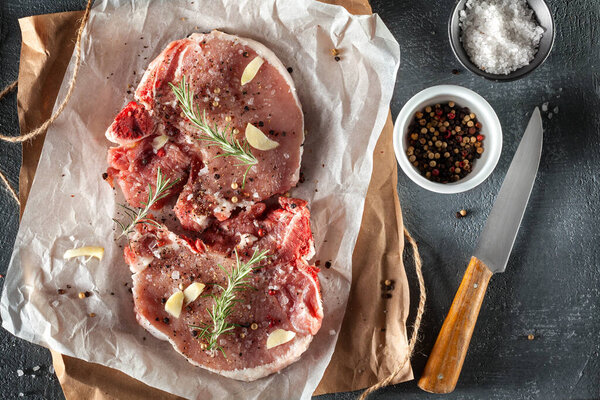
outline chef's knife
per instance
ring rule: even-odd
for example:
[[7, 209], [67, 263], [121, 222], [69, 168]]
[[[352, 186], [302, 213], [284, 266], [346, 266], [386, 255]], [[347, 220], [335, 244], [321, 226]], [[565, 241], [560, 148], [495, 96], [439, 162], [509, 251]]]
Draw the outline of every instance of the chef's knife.
[[489, 281], [493, 273], [504, 272], [534, 184], [542, 151], [543, 131], [540, 110], [536, 107], [514, 157], [493, 207], [490, 213], [482, 234], [436, 341], [418, 385], [423, 390], [434, 393], [448, 393], [453, 391], [456, 386]]

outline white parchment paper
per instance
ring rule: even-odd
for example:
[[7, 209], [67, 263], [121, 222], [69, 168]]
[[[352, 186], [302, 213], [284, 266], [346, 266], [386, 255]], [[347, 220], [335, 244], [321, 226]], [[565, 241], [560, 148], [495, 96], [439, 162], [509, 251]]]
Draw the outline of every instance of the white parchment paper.
[[[74, 93], [65, 111], [49, 129], [29, 199], [21, 222], [0, 305], [3, 327], [17, 336], [71, 356], [116, 368], [148, 384], [187, 398], [250, 398], [273, 399], [309, 398], [318, 384], [334, 349], [350, 288], [352, 252], [359, 232], [365, 196], [371, 175], [373, 150], [386, 119], [399, 63], [399, 46], [378, 16], [352, 16], [342, 8], [312, 1], [260, 0], [99, 0], [94, 7], [82, 41], [82, 64]], [[112, 219], [116, 215], [122, 196], [100, 178], [106, 167], [106, 150], [110, 145], [103, 133], [119, 110], [133, 98], [133, 91], [149, 62], [170, 42], [196, 31], [209, 31], [215, 29], [258, 40], [273, 50], [286, 65], [290, 67], [306, 117], [307, 134], [302, 166], [306, 179], [291, 195], [309, 200], [318, 260], [331, 261], [334, 267], [320, 271], [325, 315], [322, 328], [301, 360], [279, 373], [251, 383], [232, 381], [191, 365], [167, 343], [155, 339], [136, 323], [133, 308], [130, 271], [124, 262]], [[104, 260], [62, 260], [66, 249], [84, 245], [104, 246]], [[58, 97], [63, 98], [73, 66], [73, 59]], [[336, 62], [330, 52], [333, 47], [341, 50], [340, 61]], [[83, 301], [76, 296], [81, 290], [93, 293]]]

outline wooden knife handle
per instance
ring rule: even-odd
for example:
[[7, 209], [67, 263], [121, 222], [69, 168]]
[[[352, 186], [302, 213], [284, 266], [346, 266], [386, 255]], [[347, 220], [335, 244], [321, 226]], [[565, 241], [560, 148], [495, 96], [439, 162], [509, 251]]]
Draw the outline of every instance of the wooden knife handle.
[[487, 266], [479, 259], [472, 257], [459, 288], [430, 355], [424, 371], [418, 383], [419, 388], [432, 393], [449, 393], [453, 391], [458, 380], [479, 313], [490, 278], [493, 274]]

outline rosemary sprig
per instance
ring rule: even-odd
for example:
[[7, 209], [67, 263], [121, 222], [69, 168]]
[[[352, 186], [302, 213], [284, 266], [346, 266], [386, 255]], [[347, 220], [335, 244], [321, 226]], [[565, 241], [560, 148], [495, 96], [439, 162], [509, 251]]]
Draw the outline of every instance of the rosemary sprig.
[[219, 284], [215, 284], [214, 286], [221, 289], [220, 295], [210, 295], [214, 302], [211, 309], [206, 309], [210, 317], [211, 321], [200, 326], [190, 325], [191, 328], [199, 329], [198, 339], [203, 340], [207, 350], [220, 350], [226, 358], [226, 355], [222, 347], [218, 345], [217, 339], [224, 334], [228, 334], [237, 326], [227, 321], [227, 318], [232, 314], [235, 304], [242, 300], [236, 298], [236, 293], [248, 289], [255, 289], [248, 282], [248, 276], [256, 267], [252, 267], [268, 258], [268, 250], [261, 251], [255, 250], [251, 258], [246, 262], [241, 262], [236, 248], [235, 252], [236, 260], [236, 264], [231, 272], [229, 272], [219, 264], [218, 266], [224, 271], [227, 279], [227, 286], [224, 287]]
[[123, 232], [118, 236], [120, 237], [126, 235], [133, 231], [133, 230], [137, 224], [147, 224], [159, 227], [158, 223], [152, 219], [146, 218], [152, 206], [157, 202], [167, 196], [167, 192], [180, 180], [178, 179], [171, 182], [170, 177], [169, 179], [165, 179], [159, 167], [157, 171], [155, 190], [153, 190], [152, 185], [148, 184], [148, 202], [142, 202], [145, 208], [140, 208], [134, 209], [124, 204], [120, 204], [126, 214], [131, 221], [126, 225], [118, 220], [117, 219], [113, 219], [119, 226]]
[[218, 146], [224, 152], [215, 157], [234, 157], [240, 162], [235, 166], [248, 166], [243, 176], [242, 189], [245, 185], [246, 179], [248, 173], [252, 166], [256, 165], [258, 161], [252, 153], [246, 140], [240, 141], [234, 137], [229, 125], [228, 125], [221, 131], [215, 122], [212, 127], [207, 119], [205, 109], [201, 114], [198, 106], [194, 104], [193, 93], [186, 82], [186, 77], [183, 75], [180, 85], [176, 86], [172, 83], [169, 84], [179, 103], [185, 117], [202, 132], [198, 139], [203, 141], [209, 146]]

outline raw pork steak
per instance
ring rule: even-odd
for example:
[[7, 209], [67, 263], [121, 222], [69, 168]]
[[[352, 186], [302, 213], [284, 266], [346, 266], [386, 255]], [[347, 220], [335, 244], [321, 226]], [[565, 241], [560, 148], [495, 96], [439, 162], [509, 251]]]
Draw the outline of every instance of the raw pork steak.
[[[323, 314], [316, 268], [305, 262], [313, 254], [313, 241], [309, 225], [309, 213], [304, 200], [280, 198], [282, 208], [266, 210], [265, 204], [257, 204], [249, 211], [236, 216], [205, 233], [205, 242], [179, 237], [165, 228], [139, 224], [125, 251], [125, 257], [133, 273], [135, 310], [139, 323], [160, 339], [167, 340], [192, 363], [230, 378], [247, 381], [258, 379], [281, 369], [297, 360], [306, 349], [321, 325]], [[254, 288], [238, 292], [239, 300], [227, 322], [237, 325], [231, 334], [221, 335], [218, 340], [226, 356], [218, 350], [206, 351], [195, 327], [211, 321], [206, 309], [211, 308], [214, 300], [202, 295], [184, 307], [179, 317], [175, 318], [165, 311], [165, 301], [174, 293], [195, 282], [207, 285], [204, 294], [220, 295], [214, 284], [226, 285], [224, 273], [217, 264], [229, 271], [235, 266], [235, 259], [231, 255], [231, 244], [235, 245], [242, 260], [248, 259], [255, 249], [268, 250], [272, 256], [250, 275], [249, 284]], [[266, 345], [268, 336], [277, 329], [293, 332], [294, 336], [290, 341], [268, 349]]]
[[[188, 229], [202, 231], [215, 219], [222, 221], [228, 218], [236, 208], [246, 208], [255, 203], [285, 192], [297, 184], [304, 136], [303, 113], [290, 75], [272, 51], [255, 41], [215, 31], [207, 34], [193, 34], [188, 38], [174, 41], [150, 64], [135, 93], [136, 101], [129, 104], [119, 113], [106, 133], [107, 138], [121, 146], [109, 150], [109, 178], [118, 182], [128, 202], [133, 206], [139, 207], [149, 185], [155, 182], [157, 168], [170, 172], [169, 177], [180, 179], [186, 185], [177, 202], [175, 211], [183, 226]], [[276, 148], [266, 151], [250, 148], [258, 163], [252, 167], [247, 176], [245, 186], [242, 185], [246, 168], [233, 156], [221, 157], [223, 150], [217, 146], [210, 146], [199, 138], [203, 133], [185, 118], [169, 84], [179, 85], [184, 75], [194, 95], [194, 101], [201, 114], [205, 112], [208, 122], [243, 142], [247, 123], [260, 129], [265, 135], [279, 144]], [[253, 79], [245, 85], [241, 85], [241, 77], [246, 66], [257, 57], [261, 57], [264, 62]], [[172, 196], [180, 191], [180, 187], [171, 192]]]

